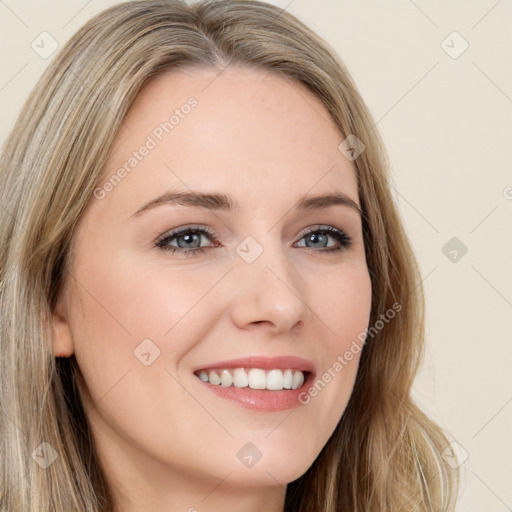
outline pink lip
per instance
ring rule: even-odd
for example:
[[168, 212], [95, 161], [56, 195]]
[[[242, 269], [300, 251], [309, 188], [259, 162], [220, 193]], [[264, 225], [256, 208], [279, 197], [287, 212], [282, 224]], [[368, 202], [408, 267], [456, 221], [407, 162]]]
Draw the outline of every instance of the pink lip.
[[197, 378], [199, 386], [205, 386], [219, 397], [233, 402], [247, 408], [263, 412], [275, 412], [294, 408], [305, 404], [299, 400], [301, 396], [314, 380], [315, 368], [311, 362], [295, 356], [281, 356], [275, 357], [252, 356], [243, 358], [221, 361], [197, 367], [193, 370], [195, 374], [201, 370], [229, 368], [295, 369], [306, 372], [305, 380], [302, 386], [295, 390], [254, 390], [249, 388], [223, 387], [219, 385], [213, 385], [208, 382], [204, 382]]
[[193, 372], [201, 370], [229, 368], [250, 368], [273, 369], [296, 369], [304, 372], [315, 373], [315, 367], [311, 362], [305, 359], [290, 355], [270, 357], [256, 355], [247, 357], [235, 359], [214, 362], [194, 368]]

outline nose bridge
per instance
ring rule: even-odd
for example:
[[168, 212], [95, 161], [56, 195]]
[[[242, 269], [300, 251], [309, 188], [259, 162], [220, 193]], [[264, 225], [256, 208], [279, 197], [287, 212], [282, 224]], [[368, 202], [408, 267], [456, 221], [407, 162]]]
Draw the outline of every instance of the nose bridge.
[[233, 306], [233, 320], [241, 327], [250, 323], [269, 322], [276, 328], [283, 331], [290, 329], [298, 322], [305, 319], [308, 309], [305, 303], [304, 289], [301, 277], [294, 268], [287, 252], [280, 239], [276, 239], [275, 233], [267, 233], [259, 239], [265, 238], [261, 243], [253, 237], [248, 237], [240, 243], [236, 250], [238, 257], [234, 274], [238, 284], [237, 300]]

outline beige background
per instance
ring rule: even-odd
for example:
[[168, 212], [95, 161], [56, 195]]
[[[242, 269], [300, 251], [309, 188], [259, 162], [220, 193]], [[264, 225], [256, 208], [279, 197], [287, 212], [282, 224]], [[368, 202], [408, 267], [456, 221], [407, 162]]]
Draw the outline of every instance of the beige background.
[[[339, 53], [354, 77], [384, 137], [392, 165], [394, 191], [408, 231], [419, 258], [427, 300], [427, 350], [424, 364], [415, 386], [415, 396], [431, 415], [451, 432], [459, 447], [459, 458], [465, 474], [459, 512], [500, 512], [512, 510], [512, 380], [510, 368], [512, 360], [512, 280], [510, 266], [512, 258], [512, 178], [511, 167], [512, 139], [512, 3], [508, 0], [455, 1], [397, 0], [392, 1], [276, 0], [272, 2], [295, 14], [326, 39]], [[90, 17], [117, 1], [93, 0], [54, 1], [2, 0], [0, 4], [0, 142], [6, 137], [23, 102], [52, 57], [43, 60], [30, 45], [45, 30], [61, 45]], [[455, 247], [442, 248], [454, 236], [469, 249], [465, 255], [450, 253]], [[461, 55], [465, 40], [469, 46]]]

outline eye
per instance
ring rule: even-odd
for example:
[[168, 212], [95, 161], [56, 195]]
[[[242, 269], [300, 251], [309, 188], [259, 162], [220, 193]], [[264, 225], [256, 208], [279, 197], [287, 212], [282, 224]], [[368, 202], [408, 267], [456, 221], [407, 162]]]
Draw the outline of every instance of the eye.
[[[216, 241], [214, 232], [210, 229], [206, 227], [200, 227], [184, 226], [186, 227], [176, 229], [168, 233], [157, 241], [155, 246], [165, 251], [178, 252], [186, 256], [198, 255], [199, 253], [203, 253], [205, 248], [200, 245], [203, 237], [211, 241]], [[310, 249], [320, 249], [313, 252], [335, 252], [348, 249], [352, 243], [351, 237], [342, 231], [331, 226], [322, 226], [308, 229], [301, 238], [306, 240], [305, 245], [294, 245], [297, 247], [306, 247]], [[333, 239], [339, 243], [333, 246], [329, 244], [329, 239]]]
[[[314, 244], [306, 247], [310, 248], [319, 248], [324, 250], [315, 252], [335, 252], [348, 249], [352, 243], [351, 237], [344, 232], [331, 226], [311, 228], [305, 233], [301, 239], [306, 239], [306, 243]], [[338, 243], [338, 245], [332, 246], [325, 245], [328, 241], [329, 238], [334, 238]]]
[[[192, 255], [204, 252], [204, 248], [199, 247], [202, 238], [205, 237], [210, 240], [214, 240], [214, 232], [208, 228], [202, 227], [194, 228], [190, 226], [187, 226], [183, 228], [179, 228], [168, 233], [162, 238], [157, 241], [156, 246], [165, 251], [170, 251], [174, 253], [178, 251], [185, 255]], [[170, 243], [176, 241], [178, 245], [170, 245]]]

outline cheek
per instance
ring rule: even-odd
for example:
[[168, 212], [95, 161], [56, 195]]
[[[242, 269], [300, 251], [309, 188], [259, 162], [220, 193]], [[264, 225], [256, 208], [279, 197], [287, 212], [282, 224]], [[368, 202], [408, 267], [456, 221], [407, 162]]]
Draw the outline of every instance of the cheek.
[[[174, 378], [176, 365], [185, 354], [206, 336], [209, 324], [204, 303], [208, 302], [211, 312], [213, 303], [201, 300], [220, 277], [211, 274], [187, 273], [155, 266], [150, 271], [141, 267], [135, 272], [119, 264], [112, 266], [113, 272], [102, 274], [101, 268], [90, 266], [77, 276], [84, 287], [78, 287], [79, 300], [75, 302], [71, 319], [76, 358], [87, 387], [81, 391], [85, 409], [92, 422], [95, 433], [104, 440], [113, 440], [112, 432], [120, 433], [129, 443], [151, 453], [157, 459], [177, 461], [185, 466], [191, 453], [198, 449], [192, 441], [202, 436], [206, 439], [205, 444], [213, 443], [218, 432], [212, 429], [212, 441], [204, 432], [204, 425], [209, 419], [193, 398]], [[191, 439], [188, 443], [176, 445], [169, 440], [174, 437], [184, 440]], [[166, 272], [176, 278], [163, 281], [162, 277]]]
[[317, 424], [322, 425], [322, 434], [324, 438], [332, 432], [342, 416], [351, 395], [357, 372], [360, 357], [370, 316], [372, 294], [370, 278], [366, 267], [332, 278], [322, 293], [317, 296], [316, 308], [324, 326], [321, 346], [318, 351], [321, 356], [321, 365], [315, 379], [300, 397], [301, 402], [311, 409], [310, 413], [317, 418]]
[[[109, 352], [115, 353], [119, 361], [128, 361], [134, 350], [144, 339], [150, 339], [163, 349], [185, 318], [192, 314], [213, 283], [213, 276], [208, 276], [207, 282], [190, 273], [180, 275], [180, 271], [175, 269], [166, 271], [174, 278], [163, 281], [166, 270], [159, 265], [147, 270], [140, 266], [134, 265], [125, 268], [121, 265], [114, 265], [112, 271], [107, 273], [101, 267], [91, 267], [82, 273], [84, 286], [79, 289], [80, 302], [79, 306], [83, 313], [78, 316], [82, 324], [79, 331], [79, 338], [83, 338], [89, 350], [99, 349], [104, 357]], [[175, 338], [172, 347], [177, 348]]]
[[[209, 292], [225, 272], [183, 270], [159, 264], [146, 268], [140, 263], [119, 260], [111, 264], [109, 272], [91, 258], [76, 274], [81, 285], [77, 287], [71, 323], [76, 357], [87, 386], [86, 400], [93, 403], [101, 402], [102, 415], [113, 424], [124, 418], [123, 424], [132, 425], [133, 416], [143, 413], [149, 417], [161, 417], [167, 404], [171, 410], [189, 411], [193, 405], [171, 377], [184, 356], [207, 336], [218, 311]], [[153, 401], [146, 398], [155, 395], [157, 389], [160, 397]]]
[[367, 322], [369, 318], [372, 294], [370, 277], [367, 268], [359, 268], [343, 274], [338, 279], [334, 278], [330, 280], [323, 307], [334, 323], [333, 329], [340, 335], [346, 326], [355, 323]]
[[353, 339], [359, 335], [368, 325], [370, 315], [372, 296], [371, 280], [366, 266], [360, 265], [341, 272], [331, 274], [324, 287], [317, 287], [315, 303], [319, 313], [318, 315], [323, 322], [327, 335], [325, 339], [325, 346], [330, 355], [336, 355], [348, 347]]

